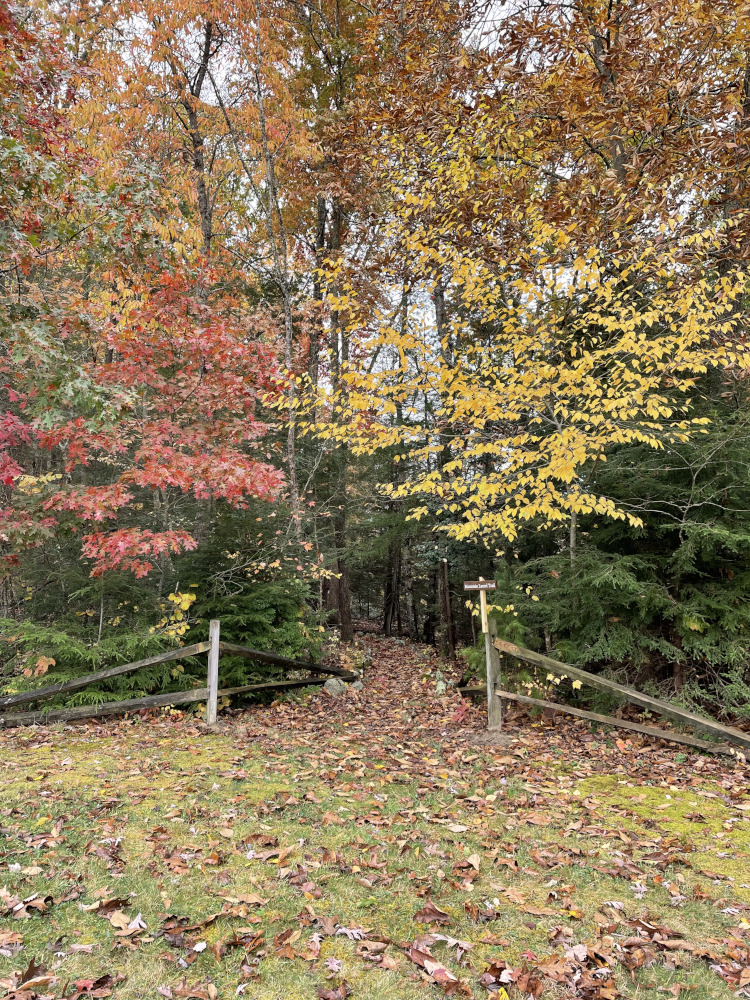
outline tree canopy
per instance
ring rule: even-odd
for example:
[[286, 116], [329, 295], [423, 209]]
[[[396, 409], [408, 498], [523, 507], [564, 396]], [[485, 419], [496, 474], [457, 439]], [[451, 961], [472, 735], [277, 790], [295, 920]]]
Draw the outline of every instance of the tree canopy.
[[[494, 576], [501, 587], [494, 613], [503, 634], [599, 669], [620, 669], [671, 694], [742, 711], [748, 692], [746, 561], [750, 543], [747, 306], [750, 243], [748, 10], [731, 0], [618, 0], [577, 5], [554, 1], [362, 4], [347, 0], [210, 0], [40, 3], [0, 5], [0, 256], [0, 601], [6, 636], [0, 656], [14, 684], [35, 656], [64, 676], [89, 664], [204, 636], [208, 617], [222, 617], [229, 638], [313, 656], [327, 627], [349, 642], [355, 623], [440, 644], [445, 653], [474, 646], [476, 622], [459, 589], [463, 577]], [[138, 682], [162, 688], [194, 682], [172, 667]]]

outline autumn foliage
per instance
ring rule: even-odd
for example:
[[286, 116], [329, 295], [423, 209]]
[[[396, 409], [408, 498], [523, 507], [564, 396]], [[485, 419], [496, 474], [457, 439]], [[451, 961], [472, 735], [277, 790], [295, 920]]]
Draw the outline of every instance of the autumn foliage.
[[[56, 42], [57, 63], [39, 65], [40, 44], [8, 15], [8, 32], [18, 50], [20, 85], [40, 104], [16, 124], [25, 146], [19, 164], [37, 167], [61, 145], [69, 155], [51, 161], [49, 182], [41, 193], [19, 176], [5, 188], [14, 197], [25, 242], [6, 248], [25, 279], [26, 317], [8, 303], [9, 338], [1, 362], [10, 408], [3, 420], [3, 480], [16, 501], [3, 511], [3, 536], [11, 563], [19, 550], [67, 529], [81, 536], [81, 553], [97, 577], [110, 568], [146, 575], [158, 558], [196, 547], [191, 531], [174, 524], [167, 494], [191, 493], [196, 500], [220, 500], [242, 507], [248, 497], [272, 499], [284, 480], [280, 469], [252, 455], [266, 428], [257, 415], [258, 394], [274, 390], [277, 361], [274, 321], [269, 310], [259, 309], [251, 319], [231, 292], [221, 287], [236, 275], [210, 263], [207, 245], [185, 254], [170, 227], [171, 202], [130, 144], [135, 135], [126, 131], [105, 161], [88, 135], [80, 148], [72, 149], [71, 126], [89, 105], [72, 103], [73, 119], [54, 114], [43, 102], [54, 103], [63, 42]], [[20, 446], [39, 456], [61, 456], [54, 472], [38, 474], [39, 458], [27, 473], [11, 453]], [[77, 85], [92, 92], [103, 84], [98, 73], [85, 68], [78, 71]], [[55, 303], [44, 301], [52, 269], [55, 274]], [[132, 516], [145, 502], [152, 507], [152, 517]], [[187, 197], [185, 185], [168, 193]]]

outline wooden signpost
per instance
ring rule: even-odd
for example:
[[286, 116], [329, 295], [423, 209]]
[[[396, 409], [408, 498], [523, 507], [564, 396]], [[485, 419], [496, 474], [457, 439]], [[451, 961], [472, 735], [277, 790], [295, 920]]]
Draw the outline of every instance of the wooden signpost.
[[500, 729], [502, 722], [502, 705], [500, 697], [495, 693], [500, 685], [500, 658], [493, 642], [497, 639], [496, 623], [488, 619], [486, 593], [497, 589], [497, 581], [480, 579], [476, 581], [464, 581], [464, 590], [468, 592], [478, 592], [480, 597], [481, 626], [485, 641], [486, 676], [487, 688], [488, 722], [488, 730]]
[[209, 643], [207, 680], [208, 696], [206, 702], [206, 724], [212, 726], [216, 725], [218, 709], [219, 666], [220, 652], [220, 622], [216, 620], [209, 620]]

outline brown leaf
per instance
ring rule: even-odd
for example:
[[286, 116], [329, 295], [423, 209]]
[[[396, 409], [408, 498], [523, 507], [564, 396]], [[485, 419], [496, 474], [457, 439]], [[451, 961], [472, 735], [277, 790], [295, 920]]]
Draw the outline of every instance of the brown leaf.
[[397, 958], [388, 954], [384, 954], [378, 963], [379, 967], [385, 969], [392, 971], [398, 971], [400, 963]]
[[441, 909], [430, 899], [424, 907], [415, 914], [414, 918], [417, 922], [424, 923], [448, 924], [452, 919], [449, 914]]
[[330, 811], [326, 811], [321, 817], [320, 820], [323, 825], [344, 825], [345, 821], [341, 817]]
[[224, 896], [228, 903], [237, 904], [244, 904], [248, 906], [262, 906], [268, 903], [268, 898], [265, 899], [254, 893], [244, 893], [236, 896]]
[[115, 910], [108, 915], [109, 922], [116, 928], [123, 930], [127, 930], [130, 922], [127, 916], [120, 910]]
[[436, 983], [447, 984], [458, 982], [456, 977], [430, 954], [426, 947], [420, 948], [416, 946], [419, 942], [415, 942], [408, 950], [407, 953], [412, 962], [413, 962], [425, 971]]
[[338, 926], [338, 920], [333, 917], [322, 916], [318, 915], [316, 918], [316, 926], [319, 930], [322, 936], [331, 936], [335, 934]]
[[87, 980], [83, 979], [77, 980], [73, 984], [76, 990], [73, 994], [65, 994], [65, 1000], [79, 1000], [79, 998], [103, 998], [112, 996], [115, 979], [111, 974], [106, 974], [95, 980]]
[[319, 1000], [344, 1000], [351, 993], [351, 989], [345, 979], [338, 986], [332, 989], [328, 989], [321, 987], [317, 987], [316, 994]]
[[197, 984], [193, 986], [187, 986], [185, 980], [179, 986], [171, 988], [173, 997], [189, 998], [192, 1000], [217, 1000], [218, 996], [218, 990], [212, 983], [202, 984]]
[[4, 957], [9, 958], [16, 954], [23, 946], [23, 935], [15, 931], [0, 929], [0, 955]]
[[85, 912], [97, 912], [103, 916], [113, 911], [126, 907], [130, 905], [130, 900], [121, 898], [100, 899], [92, 904], [79, 904], [80, 909]]
[[443, 984], [450, 983], [458, 981], [457, 977], [441, 964], [433, 959], [426, 959], [424, 963], [424, 968], [427, 973], [435, 982]]
[[385, 951], [388, 946], [388, 942], [365, 940], [359, 941], [356, 947], [355, 954], [370, 961], [378, 961]]

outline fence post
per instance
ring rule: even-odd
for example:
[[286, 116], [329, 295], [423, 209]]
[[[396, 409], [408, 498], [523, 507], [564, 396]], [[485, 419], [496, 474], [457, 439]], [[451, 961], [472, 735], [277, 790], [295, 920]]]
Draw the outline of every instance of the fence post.
[[212, 726], [216, 724], [217, 718], [218, 684], [220, 625], [219, 620], [211, 620], [209, 624], [208, 674], [207, 681], [208, 695], [206, 709], [206, 724]]
[[495, 620], [490, 618], [488, 622], [488, 627], [485, 633], [486, 656], [487, 693], [488, 730], [500, 729], [502, 725], [502, 705], [501, 698], [495, 692], [500, 686], [500, 655], [493, 642], [497, 637], [497, 626]]

